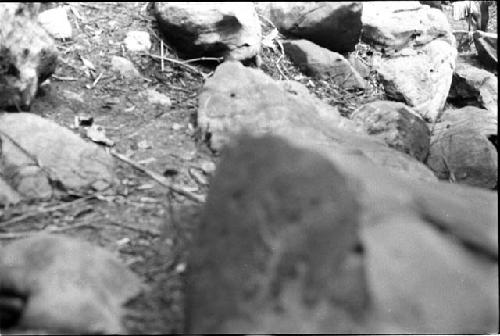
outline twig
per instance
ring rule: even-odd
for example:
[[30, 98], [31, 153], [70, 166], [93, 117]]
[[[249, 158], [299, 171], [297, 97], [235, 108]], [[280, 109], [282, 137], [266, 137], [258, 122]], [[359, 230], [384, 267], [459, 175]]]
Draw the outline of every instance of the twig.
[[52, 79], [53, 78], [60, 81], [77, 81], [78, 79], [74, 77], [66, 77], [62, 76], [52, 75]]
[[161, 71], [164, 72], [164, 47], [163, 40], [160, 40], [160, 47], [161, 63]]
[[99, 74], [93, 83], [91, 84], [90, 88], [94, 88], [102, 77], [103, 75], [102, 71], [100, 74], [99, 72]]
[[191, 63], [201, 61], [216, 61], [220, 63], [225, 59], [222, 57], [201, 57], [199, 58], [190, 59], [183, 62], [186, 63]]
[[38, 233], [43, 232], [48, 233], [52, 233], [61, 232], [78, 228], [85, 227], [89, 227], [94, 228], [96, 227], [88, 223], [81, 223], [83, 224], [72, 225], [74, 226], [58, 227], [50, 229], [46, 229], [37, 231], [15, 232], [7, 233], [0, 234], [0, 239], [12, 239], [25, 238]]
[[199, 203], [203, 203], [205, 200], [205, 196], [195, 194], [187, 190], [181, 186], [176, 185], [169, 182], [162, 176], [146, 168], [135, 162], [126, 156], [116, 152], [115, 150], [111, 150], [110, 153], [117, 158], [149, 176], [156, 181], [162, 185], [175, 192], [186, 197], [187, 198]]
[[130, 226], [123, 222], [122, 222], [109, 221], [104, 223], [104, 225], [111, 225], [127, 229], [141, 233], [145, 233], [150, 235], [156, 237], [160, 235], [160, 232], [156, 230], [144, 228], [134, 227], [136, 226]]
[[148, 56], [154, 59], [164, 60], [174, 64], [176, 64], [184, 67], [192, 72], [202, 76], [206, 75], [205, 74], [199, 70], [189, 65], [182, 61], [177, 60], [165, 57], [163, 57], [151, 54], [152, 53], [145, 53], [140, 55]]
[[25, 220], [25, 219], [47, 213], [59, 210], [68, 207], [72, 205], [78, 204], [84, 201], [96, 197], [94, 196], [86, 196], [72, 201], [59, 204], [53, 206], [40, 209], [16, 217], [4, 222], [0, 222], [2, 227], [8, 226], [14, 223]]

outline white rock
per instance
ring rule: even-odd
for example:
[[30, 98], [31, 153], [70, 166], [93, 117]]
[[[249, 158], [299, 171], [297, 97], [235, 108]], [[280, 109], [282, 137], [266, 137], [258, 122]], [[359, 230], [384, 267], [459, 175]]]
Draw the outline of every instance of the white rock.
[[165, 106], [167, 107], [171, 105], [171, 101], [170, 98], [163, 94], [153, 89], [149, 89], [146, 91], [146, 95], [148, 100], [151, 104], [155, 104]]
[[124, 41], [127, 50], [136, 52], [139, 51], [148, 51], [151, 47], [152, 43], [151, 42], [149, 33], [145, 31], [129, 31]]
[[112, 56], [111, 61], [111, 68], [112, 70], [120, 73], [123, 77], [130, 78], [139, 77], [140, 75], [139, 71], [136, 69], [132, 62], [125, 58], [118, 56]]
[[41, 24], [52, 37], [60, 39], [72, 38], [72, 28], [70, 23], [68, 19], [66, 9], [63, 7], [58, 7], [56, 8], [50, 9], [43, 12], [38, 15], [38, 19]]

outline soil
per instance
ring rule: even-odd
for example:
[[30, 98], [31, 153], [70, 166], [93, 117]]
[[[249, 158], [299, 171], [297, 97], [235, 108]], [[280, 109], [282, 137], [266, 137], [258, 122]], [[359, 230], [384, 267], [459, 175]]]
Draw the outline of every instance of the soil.
[[[127, 32], [134, 30], [149, 31], [153, 44], [150, 54], [160, 55], [160, 38], [155, 22], [145, 2], [117, 3], [68, 3], [76, 12], [69, 10], [68, 15], [73, 27], [73, 40], [56, 42], [60, 53], [60, 63], [53, 78], [43, 85], [30, 111], [70, 128], [77, 115], [92, 115], [95, 123], [105, 128], [107, 137], [114, 141], [116, 151], [128, 155], [131, 159], [160, 174], [166, 173], [171, 181], [190, 189], [201, 195], [207, 195], [207, 186], [199, 183], [189, 173], [190, 168], [199, 168], [206, 162], [216, 162], [217, 156], [209, 151], [196, 133], [197, 94], [204, 81], [203, 76], [180, 65], [165, 60], [163, 70], [160, 61], [150, 56], [127, 52], [122, 44]], [[113, 195], [105, 195], [76, 202], [71, 197], [47, 202], [28, 202], [0, 211], [0, 234], [40, 231], [45, 229], [64, 228], [64, 234], [89, 241], [119, 254], [120, 258], [148, 285], [148, 289], [128, 304], [124, 323], [129, 333], [181, 333], [183, 324], [183, 299], [182, 276], [185, 267], [186, 251], [192, 230], [197, 224], [203, 206], [182, 196], [175, 194], [126, 163], [116, 160], [116, 173], [121, 183]], [[327, 81], [317, 81], [302, 74], [277, 50], [264, 49], [262, 70], [277, 79], [294, 79], [304, 84], [318, 96], [340, 106], [342, 114], [347, 115], [363, 102], [381, 96], [376, 84], [363, 95], [344, 92]], [[125, 79], [110, 71], [110, 58], [115, 55], [126, 57], [135, 64], [143, 78]], [[172, 105], [168, 108], [150, 104], [143, 93], [147, 89], [155, 89], [171, 98]], [[215, 64], [190, 63], [201, 72], [207, 74], [214, 70]], [[10, 225], [1, 224], [27, 212], [36, 215]], [[66, 207], [50, 212], [39, 211], [43, 207], [48, 207], [70, 201]], [[496, 3], [491, 7], [490, 22], [494, 22], [496, 32]], [[174, 50], [167, 46], [168, 52], [165, 56], [174, 59], [179, 59]], [[95, 66], [95, 71], [89, 71], [82, 61], [83, 57]], [[264, 36], [273, 28], [264, 22]], [[0, 239], [1, 247], [13, 239]], [[149, 146], [138, 146], [145, 140]], [[47, 7], [54, 7], [60, 4], [50, 3]]]

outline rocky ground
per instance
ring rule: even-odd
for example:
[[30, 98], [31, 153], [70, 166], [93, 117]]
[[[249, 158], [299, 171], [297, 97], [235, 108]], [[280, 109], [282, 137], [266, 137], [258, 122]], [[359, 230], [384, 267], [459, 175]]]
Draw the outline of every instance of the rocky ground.
[[[32, 112], [68, 127], [73, 124], [75, 116], [87, 114], [93, 116], [94, 122], [105, 128], [107, 137], [114, 141], [117, 152], [126, 154], [152, 171], [168, 176], [171, 181], [197, 193], [205, 195], [208, 187], [191, 172], [200, 171], [218, 160], [205, 146], [195, 131], [195, 120], [198, 92], [204, 80], [203, 76], [213, 71], [215, 63], [208, 64], [192, 63], [197, 71], [188, 70], [185, 66], [166, 61], [162, 64], [151, 55], [160, 55], [160, 41], [154, 19], [148, 11], [147, 3], [130, 2], [126, 3], [68, 3], [74, 10], [68, 15], [74, 30], [72, 41], [58, 42], [61, 60], [54, 76], [42, 88], [31, 108]], [[112, 251], [117, 251], [124, 262], [148, 285], [148, 289], [128, 304], [125, 324], [129, 333], [174, 333], [182, 331], [183, 317], [183, 298], [182, 275], [185, 268], [186, 246], [190, 239], [190, 231], [197, 223], [200, 205], [182, 196], [171, 193], [163, 186], [128, 164], [117, 160], [117, 174], [120, 180], [119, 192], [114, 195], [106, 195], [74, 201], [70, 199], [45, 203], [23, 204], [0, 211], [0, 247], [30, 232], [64, 227], [64, 234], [85, 239]], [[347, 95], [324, 81], [318, 81], [301, 74], [286, 57], [279, 59], [280, 53], [267, 49], [263, 53], [263, 70], [276, 79], [294, 79], [304, 84], [319, 97], [340, 105], [342, 114], [348, 114], [361, 104], [380, 95], [376, 84], [363, 96]], [[127, 32], [133, 30], [147, 30], [152, 38], [153, 46], [148, 54], [140, 55], [126, 52], [122, 45]], [[121, 78], [110, 71], [110, 60], [113, 55], [126, 57], [134, 62], [143, 77], [131, 79]], [[155, 89], [171, 99], [171, 107], [154, 104], [143, 94], [146, 89]], [[489, 31], [497, 31], [496, 3], [490, 9]], [[89, 60], [96, 69], [90, 71], [81, 60]], [[168, 58], [177, 59], [176, 51], [169, 49]], [[271, 29], [263, 21], [264, 35]]]

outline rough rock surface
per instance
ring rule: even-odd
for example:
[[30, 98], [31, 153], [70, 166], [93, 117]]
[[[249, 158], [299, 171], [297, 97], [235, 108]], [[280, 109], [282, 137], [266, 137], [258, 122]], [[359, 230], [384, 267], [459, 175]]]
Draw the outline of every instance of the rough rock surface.
[[0, 176], [0, 205], [6, 205], [18, 203], [21, 199], [21, 196], [4, 180]]
[[431, 121], [436, 120], [442, 112], [450, 89], [457, 51], [455, 47], [444, 41], [440, 40], [434, 40], [421, 48], [418, 52], [414, 51], [409, 55], [400, 55], [388, 58], [382, 58], [380, 64], [377, 68], [379, 79], [383, 85], [386, 95], [394, 100], [403, 102], [411, 107], [425, 119]]
[[496, 136], [498, 129], [497, 119], [487, 114], [485, 110], [470, 106], [457, 110], [450, 110], [445, 112], [442, 122], [436, 124], [431, 142], [430, 153], [426, 164], [442, 179], [452, 179], [456, 182], [484, 188], [493, 188], [497, 186], [498, 176], [498, 154], [494, 144], [490, 140], [490, 136]]
[[230, 58], [237, 60], [245, 60], [253, 58], [260, 52], [261, 28], [254, 4], [249, 2], [233, 3], [227, 2], [178, 2], [156, 2], [154, 8], [155, 15], [160, 29], [169, 43], [173, 44], [180, 51], [191, 57], [209, 56]]
[[123, 57], [117, 56], [112, 56], [111, 59], [111, 70], [116, 72], [126, 78], [135, 78], [140, 77], [140, 73], [139, 72], [131, 61]]
[[0, 173], [5, 180], [16, 190], [26, 198], [48, 198], [66, 192], [84, 192], [88, 189], [93, 190], [104, 190], [115, 183], [113, 158], [97, 145], [84, 140], [69, 130], [41, 117], [27, 113], [19, 113], [15, 114], [3, 113], [0, 117], [0, 136], [1, 140]]
[[400, 50], [404, 48], [423, 46], [434, 40], [439, 39], [443, 40], [454, 46], [454, 38], [448, 21], [445, 15], [439, 10], [425, 6], [416, 1], [373, 1], [363, 3], [363, 12], [362, 19], [363, 29], [361, 40], [380, 50], [384, 48], [385, 52]]
[[473, 35], [473, 38], [480, 62], [484, 65], [490, 68], [494, 68], [494, 69], [498, 67], [498, 50], [497, 33], [486, 33], [479, 30], [476, 30]]
[[307, 99], [305, 94], [297, 95], [290, 94], [284, 87], [259, 70], [247, 68], [237, 62], [224, 62], [216, 70], [213, 76], [207, 80], [199, 96], [198, 125], [208, 141], [208, 145], [214, 150], [220, 150], [222, 146], [228, 142], [231, 135], [245, 129], [253, 134], [262, 134], [266, 133], [279, 134], [289, 138], [298, 143], [311, 142], [331, 153], [338, 151], [352, 151], [368, 157], [375, 162], [394, 171], [402, 172], [416, 178], [432, 180], [436, 179], [429, 169], [409, 156], [387, 147], [383, 141], [356, 133], [348, 122], [343, 122], [343, 118], [335, 118], [333, 113], [330, 121], [322, 116], [327, 109], [317, 107], [316, 99]]
[[361, 19], [363, 4], [359, 2], [271, 2], [269, 5], [269, 15], [271, 20], [283, 34], [295, 37], [309, 40], [320, 46], [336, 52], [342, 53], [353, 51], [355, 46], [359, 41], [362, 26]]
[[305, 333], [487, 333], [496, 330], [498, 323], [498, 232], [497, 195], [492, 192], [441, 183], [416, 182], [391, 175], [355, 154], [340, 154], [335, 158], [327, 159], [308, 147], [296, 146], [279, 137], [239, 135], [224, 149], [211, 186], [200, 225], [192, 245], [187, 273], [186, 330], [191, 333]]
[[352, 114], [351, 119], [365, 130], [369, 134], [375, 136], [384, 140], [389, 147], [396, 149], [413, 157], [420, 161], [424, 161], [428, 155], [430, 140], [430, 133], [426, 123], [414, 112], [407, 106], [403, 103], [386, 101], [376, 101], [364, 105]]
[[73, 238], [43, 234], [39, 234], [32, 237], [16, 241], [3, 248], [0, 254], [0, 296], [3, 300], [7, 297], [23, 298], [23, 304], [18, 321], [2, 321], [22, 330], [43, 330], [47, 332], [70, 333], [118, 333], [123, 332], [121, 324], [121, 305], [139, 293], [141, 289], [140, 280], [113, 255], [106, 250]]
[[345, 58], [340, 54], [321, 47], [307, 40], [291, 40], [283, 43], [284, 51], [297, 66], [309, 76], [321, 78], [325, 77], [332, 78], [334, 82], [340, 87], [347, 89], [364, 88], [365, 86], [363, 79]]
[[1, 3], [0, 8], [0, 107], [16, 107], [27, 110], [35, 96], [39, 85], [55, 71], [57, 59], [57, 50], [53, 40], [40, 25], [32, 13], [23, 7], [29, 5], [10, 3]]
[[498, 118], [498, 80], [496, 76], [485, 70], [466, 63], [459, 63], [454, 71], [451, 86], [449, 93], [448, 99], [459, 104], [470, 103], [486, 109], [491, 116]]

